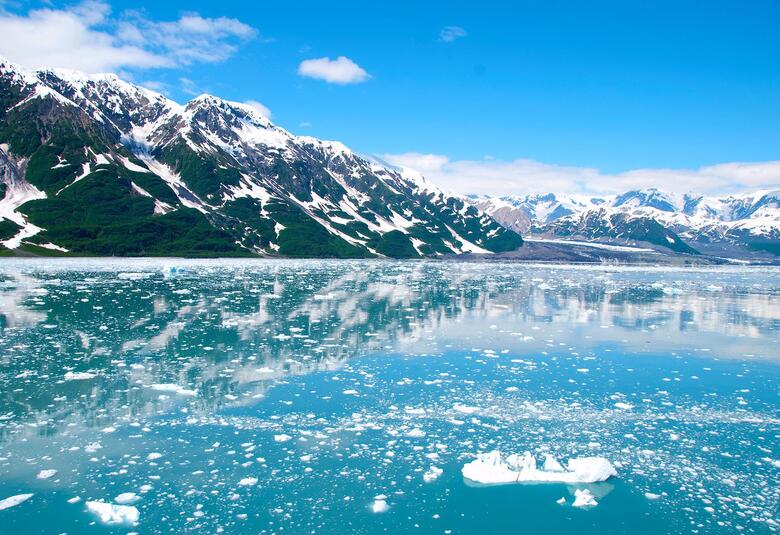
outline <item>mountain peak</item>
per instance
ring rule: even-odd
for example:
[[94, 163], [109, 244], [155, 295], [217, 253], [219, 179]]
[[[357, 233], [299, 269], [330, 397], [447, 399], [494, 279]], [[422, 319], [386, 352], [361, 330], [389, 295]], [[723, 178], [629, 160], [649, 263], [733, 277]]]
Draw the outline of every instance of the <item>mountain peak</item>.
[[249, 122], [256, 126], [267, 128], [274, 127], [273, 123], [254, 106], [250, 104], [227, 100], [211, 94], [204, 93], [189, 101], [185, 106], [186, 111], [194, 113], [201, 111], [219, 111], [217, 113], [230, 115]]

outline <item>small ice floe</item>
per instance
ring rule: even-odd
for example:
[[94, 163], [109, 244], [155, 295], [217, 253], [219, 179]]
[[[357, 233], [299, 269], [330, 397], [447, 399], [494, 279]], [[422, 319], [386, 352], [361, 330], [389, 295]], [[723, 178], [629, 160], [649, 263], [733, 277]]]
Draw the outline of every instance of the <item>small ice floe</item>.
[[121, 272], [117, 274], [117, 278], [123, 280], [139, 280], [148, 278], [154, 275], [150, 272]]
[[453, 410], [460, 413], [467, 414], [473, 414], [479, 411], [477, 407], [470, 406], [458, 403], [453, 404]]
[[649, 492], [645, 492], [644, 495], [646, 499], [651, 500], [657, 500], [661, 498], [661, 495]]
[[575, 489], [575, 499], [572, 505], [575, 507], [590, 507], [598, 505], [598, 503], [595, 499], [594, 495], [587, 489]]
[[53, 469], [44, 469], [39, 472], [36, 477], [39, 479], [43, 480], [48, 479], [56, 475], [57, 474], [57, 470]]
[[159, 459], [163, 456], [161, 453], [157, 452], [152, 452], [147, 455], [147, 459], [153, 461]]
[[238, 485], [243, 486], [255, 486], [258, 482], [258, 478], [252, 477], [248, 477], [241, 479], [238, 483]]
[[273, 437], [275, 442], [286, 442], [292, 439], [293, 438], [289, 435], [285, 434], [278, 434]]
[[0, 500], [0, 511], [19, 505], [24, 502], [31, 498], [35, 494], [19, 494]]
[[141, 499], [136, 493], [130, 492], [125, 492], [127, 493], [122, 493], [118, 495], [114, 498], [114, 502], [121, 505], [129, 505], [133, 504], [137, 502]]
[[136, 507], [129, 505], [117, 505], [101, 501], [87, 501], [86, 506], [88, 511], [96, 515], [104, 524], [113, 525], [137, 525], [139, 518], [139, 512]]
[[168, 392], [186, 396], [196, 396], [197, 392], [172, 383], [164, 383], [160, 384], [154, 384], [147, 386], [150, 388], [157, 391]]
[[629, 410], [633, 409], [634, 406], [631, 404], [623, 402], [617, 402], [613, 405], [618, 409], [625, 410]]
[[430, 482], [434, 481], [443, 473], [442, 469], [435, 466], [431, 465], [428, 471], [423, 474], [423, 478], [425, 482]]
[[165, 265], [161, 270], [164, 276], [171, 277], [187, 273], [187, 269], [181, 266], [171, 265]]
[[414, 438], [421, 438], [426, 436], [426, 434], [422, 429], [418, 428], [414, 428], [406, 434], [407, 437]]
[[381, 513], [385, 512], [390, 508], [386, 500], [387, 496], [382, 494], [375, 496], [374, 501], [371, 508], [373, 513]]
[[566, 502], [566, 498], [564, 497], [562, 497], [557, 500], [556, 499], [556, 503], [560, 505], [564, 505]]
[[85, 372], [74, 372], [68, 371], [70, 372], [65, 373], [64, 378], [66, 381], [79, 380], [87, 380], [95, 378], [97, 375], [93, 373]]
[[591, 483], [604, 481], [617, 475], [615, 468], [607, 459], [599, 457], [588, 457], [574, 458], [569, 460], [565, 469], [551, 455], [547, 455], [543, 469], [537, 469], [536, 460], [530, 452], [526, 452], [522, 455], [513, 454], [503, 458], [499, 450], [495, 450], [491, 452], [477, 455], [477, 459], [463, 466], [462, 473], [465, 478], [475, 483], [490, 484], [522, 483], [535, 482]]

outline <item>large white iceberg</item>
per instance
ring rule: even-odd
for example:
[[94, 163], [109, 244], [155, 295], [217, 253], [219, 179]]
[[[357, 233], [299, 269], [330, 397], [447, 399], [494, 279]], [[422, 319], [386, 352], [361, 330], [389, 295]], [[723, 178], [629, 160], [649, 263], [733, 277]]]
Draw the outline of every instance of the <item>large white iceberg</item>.
[[86, 501], [87, 510], [96, 515], [104, 524], [113, 525], [123, 524], [132, 525], [136, 525], [139, 520], [139, 512], [136, 507], [128, 505], [117, 505], [100, 501]]
[[0, 500], [0, 510], [4, 510], [13, 507], [17, 506], [31, 498], [34, 494], [21, 494], [13, 496]]
[[541, 469], [537, 468], [536, 459], [529, 451], [521, 455], [515, 453], [504, 458], [497, 449], [491, 452], [477, 455], [477, 459], [464, 465], [461, 472], [465, 478], [473, 482], [485, 484], [527, 483], [534, 482], [589, 483], [601, 482], [617, 475], [615, 468], [607, 459], [599, 457], [584, 457], [570, 459], [565, 468], [548, 453]]

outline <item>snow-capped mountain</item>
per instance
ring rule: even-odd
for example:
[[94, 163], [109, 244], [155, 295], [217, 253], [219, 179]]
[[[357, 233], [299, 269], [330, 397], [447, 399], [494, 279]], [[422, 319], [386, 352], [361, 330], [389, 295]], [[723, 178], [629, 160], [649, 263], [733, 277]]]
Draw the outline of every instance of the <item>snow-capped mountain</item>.
[[707, 196], [692, 194], [678, 195], [656, 189], [629, 191], [621, 194], [596, 197], [577, 195], [534, 195], [493, 198], [481, 197], [471, 199], [472, 203], [505, 226], [524, 235], [587, 240], [650, 244], [677, 252], [701, 252], [732, 256], [780, 254], [780, 190], [721, 196]]
[[110, 74], [91, 75], [58, 69], [29, 72], [0, 59], [0, 247], [38, 253], [45, 249], [78, 253], [124, 255], [266, 255], [336, 257], [416, 257], [446, 254], [503, 252], [520, 247], [522, 238], [461, 198], [444, 193], [413, 170], [398, 168], [354, 153], [341, 143], [294, 135], [272, 123], [251, 106], [204, 94], [183, 105]]

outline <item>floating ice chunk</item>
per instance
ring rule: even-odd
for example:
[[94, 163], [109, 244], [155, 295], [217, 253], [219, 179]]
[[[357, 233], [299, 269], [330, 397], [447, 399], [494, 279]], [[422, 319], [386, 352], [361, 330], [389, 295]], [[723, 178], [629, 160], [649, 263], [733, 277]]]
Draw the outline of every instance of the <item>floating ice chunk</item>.
[[406, 436], [413, 438], [421, 438], [426, 436], [426, 434], [423, 430], [419, 428], [415, 428], [408, 432]]
[[68, 381], [73, 380], [87, 380], [95, 378], [97, 375], [93, 373], [85, 372], [69, 372], [64, 375], [64, 379]]
[[431, 482], [436, 480], [443, 472], [443, 470], [435, 466], [431, 465], [428, 471], [423, 474], [423, 478], [425, 482]]
[[251, 477], [248, 477], [241, 479], [238, 484], [241, 486], [253, 486], [257, 484], [258, 482], [258, 478]]
[[457, 403], [453, 405], [453, 410], [465, 414], [473, 414], [477, 412], [479, 408], [462, 404]]
[[274, 435], [274, 441], [279, 442], [285, 442], [291, 440], [292, 437], [286, 434], [277, 434], [279, 435]]
[[564, 497], [562, 497], [557, 500], [556, 501], [557, 504], [562, 505], [566, 503], [566, 498]]
[[[514, 454], [502, 459], [500, 451], [495, 450], [491, 452], [477, 455], [477, 459], [463, 466], [462, 473], [465, 478], [476, 483], [489, 484], [501, 484], [519, 482], [551, 482], [574, 483], [593, 483], [603, 481], [618, 474], [615, 469], [607, 459], [598, 457], [586, 457], [570, 459], [565, 469], [554, 459], [550, 457], [545, 461], [545, 468], [540, 470], [536, 466], [536, 460], [529, 451], [521, 455]], [[550, 461], [550, 469], [547, 469], [547, 461]]]
[[117, 505], [100, 501], [87, 501], [86, 506], [88, 511], [94, 514], [104, 523], [110, 525], [126, 524], [133, 525], [137, 524], [139, 519], [139, 512], [136, 507], [128, 505]]
[[88, 444], [84, 447], [84, 451], [88, 453], [93, 453], [102, 448], [102, 445], [98, 442], [94, 442], [89, 444]]
[[661, 498], [661, 495], [649, 492], [647, 492], [643, 495], [649, 500], [657, 500]]
[[372, 512], [377, 513], [381, 513], [385, 512], [389, 509], [389, 505], [388, 505], [386, 500], [388, 496], [382, 495], [376, 495], [372, 507]]
[[136, 493], [130, 492], [125, 492], [127, 493], [122, 493], [116, 496], [114, 500], [117, 504], [126, 505], [130, 505], [137, 502], [141, 499]]
[[345, 395], [356, 395], [358, 394], [357, 390], [351, 389], [347, 389], [349, 390], [344, 390], [343, 393]]
[[0, 510], [4, 510], [21, 504], [31, 498], [35, 494], [19, 494], [0, 500]]
[[57, 470], [53, 469], [45, 469], [40, 471], [37, 475], [37, 479], [42, 479], [42, 480], [51, 478], [57, 474]]
[[147, 459], [152, 461], [155, 460], [159, 459], [163, 456], [161, 453], [157, 452], [152, 452], [147, 455]]
[[598, 503], [595, 499], [594, 495], [587, 489], [575, 489], [575, 499], [573, 503], [573, 507], [589, 507], [598, 505]]
[[613, 405], [617, 408], [623, 410], [629, 410], [633, 409], [633, 405], [628, 403], [622, 402], [617, 402]]
[[117, 274], [117, 279], [132, 280], [138, 280], [148, 278], [153, 276], [153, 273], [139, 272], [121, 272]]
[[148, 387], [154, 390], [166, 392], [170, 392], [186, 396], [196, 396], [197, 393], [193, 390], [187, 389], [181, 386], [171, 383], [164, 383], [160, 384], [153, 384]]
[[170, 265], [166, 265], [161, 270], [164, 276], [169, 277], [187, 273], [187, 269], [181, 266]]

